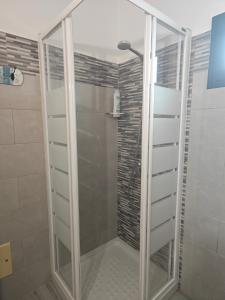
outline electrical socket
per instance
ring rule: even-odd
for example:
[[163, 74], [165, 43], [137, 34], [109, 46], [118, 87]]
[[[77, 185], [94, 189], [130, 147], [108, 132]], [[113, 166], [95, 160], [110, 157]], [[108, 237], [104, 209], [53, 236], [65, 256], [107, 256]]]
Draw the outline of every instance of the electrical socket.
[[12, 260], [11, 249], [10, 242], [0, 245], [0, 279], [10, 275], [11, 273], [12, 275]]

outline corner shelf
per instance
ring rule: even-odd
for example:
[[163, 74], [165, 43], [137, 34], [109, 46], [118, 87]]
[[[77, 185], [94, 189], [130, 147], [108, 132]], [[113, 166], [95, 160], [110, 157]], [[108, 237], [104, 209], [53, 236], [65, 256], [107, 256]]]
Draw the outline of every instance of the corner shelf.
[[117, 113], [109, 112], [104, 114], [108, 115], [113, 118], [118, 118], [124, 115], [126, 113]]

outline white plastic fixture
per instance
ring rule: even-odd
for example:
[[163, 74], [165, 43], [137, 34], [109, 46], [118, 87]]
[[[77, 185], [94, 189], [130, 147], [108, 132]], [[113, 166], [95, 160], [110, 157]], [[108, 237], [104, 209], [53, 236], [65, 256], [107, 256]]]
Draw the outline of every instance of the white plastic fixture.
[[[139, 296], [137, 300], [149, 300], [149, 286], [148, 273], [150, 267], [149, 258], [152, 250], [151, 246], [152, 226], [158, 225], [159, 219], [151, 219], [152, 203], [164, 194], [167, 195], [169, 190], [176, 192], [176, 196], [170, 197], [168, 202], [161, 202], [161, 206], [165, 207], [171, 216], [171, 208], [176, 206], [175, 221], [175, 229], [174, 233], [175, 241], [174, 245], [173, 274], [165, 286], [154, 296], [152, 300], [164, 299], [172, 290], [176, 289], [178, 282], [180, 210], [183, 164], [185, 116], [188, 82], [190, 47], [190, 31], [179, 26], [169, 18], [143, 0], [126, 0], [145, 12], [145, 34], [143, 88], [142, 143], [141, 201], [140, 238], [140, 262], [139, 285]], [[48, 194], [52, 277], [66, 299], [71, 300], [81, 300], [80, 255], [79, 224], [78, 181], [76, 121], [76, 110], [73, 43], [71, 14], [84, 0], [74, 0], [47, 29], [44, 33], [40, 34], [39, 45], [42, 91], [42, 105], [44, 120], [46, 169]], [[157, 22], [180, 36], [178, 51], [178, 61], [183, 57], [183, 64], [181, 82], [177, 81], [177, 90], [181, 87], [180, 91], [168, 91], [164, 106], [162, 105], [163, 93], [157, 91], [155, 87], [157, 69], [156, 62], [156, 26]], [[65, 88], [64, 92], [65, 106], [60, 103], [53, 105], [50, 98], [48, 102], [49, 107], [47, 108], [46, 76], [45, 71], [49, 67], [45, 60], [44, 41], [59, 24], [62, 28], [63, 36]], [[70, 247], [72, 259], [72, 290], [69, 289], [56, 270], [55, 262], [56, 257], [54, 241], [52, 207], [54, 204], [56, 211], [64, 210], [63, 218], [70, 218], [70, 231], [67, 238], [70, 242]], [[55, 171], [51, 174], [50, 166], [49, 141], [51, 137], [58, 143], [67, 143], [67, 151], [54, 147], [51, 159], [55, 160], [55, 165], [65, 172], [66, 179]], [[52, 199], [51, 182], [51, 176], [58, 181], [66, 197], [70, 198], [70, 203], [65, 203], [63, 198]], [[162, 175], [152, 179], [152, 174], [163, 169], [163, 158], [166, 154], [171, 156], [171, 161], [165, 160], [164, 166], [173, 168], [177, 166], [172, 173]], [[179, 119], [154, 119], [154, 113], [163, 113], [165, 110], [179, 115]], [[66, 113], [67, 119], [51, 119], [48, 123], [47, 109], [57, 113], [62, 111]], [[173, 143], [180, 142], [173, 149], [169, 148], [156, 151], [153, 146], [160, 143], [168, 143], [172, 141]], [[153, 208], [155, 212], [159, 211], [159, 204]], [[156, 185], [163, 184], [163, 188], [159, 190]], [[165, 218], [163, 214], [159, 213], [159, 218]], [[183, 47], [181, 47], [181, 38], [183, 38]], [[184, 53], [181, 57], [181, 49]], [[176, 73], [180, 74], [180, 68]], [[156, 99], [156, 93], [160, 97]], [[68, 155], [68, 161], [64, 156]]]

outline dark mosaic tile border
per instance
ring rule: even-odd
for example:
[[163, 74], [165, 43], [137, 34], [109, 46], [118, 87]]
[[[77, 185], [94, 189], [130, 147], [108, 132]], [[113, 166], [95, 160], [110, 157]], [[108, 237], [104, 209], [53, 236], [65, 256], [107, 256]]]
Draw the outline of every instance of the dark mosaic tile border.
[[[118, 235], [122, 239], [138, 250], [140, 241], [140, 225], [141, 171], [140, 167], [141, 163], [141, 136], [142, 114], [143, 72], [143, 66], [139, 59], [137, 58], [119, 65], [119, 87], [121, 95], [121, 110], [124, 114], [118, 121], [118, 209]], [[176, 67], [177, 45], [172, 45], [157, 51], [158, 63], [158, 74], [157, 83], [167, 87], [175, 87], [176, 81]], [[158, 253], [160, 257], [166, 257], [167, 249], [162, 249], [162, 253]], [[160, 258], [155, 257], [157, 261]]]
[[141, 187], [141, 137], [142, 115], [143, 71], [143, 65], [139, 58], [134, 59], [119, 65], [119, 88], [121, 96], [121, 112], [125, 114], [118, 119], [118, 177], [117, 181], [118, 201], [118, 233], [119, 237], [138, 250], [140, 239], [140, 209]]
[[190, 136], [191, 116], [192, 91], [193, 81], [193, 76], [194, 72], [208, 69], [210, 49], [210, 40], [211, 36], [210, 32], [206, 32], [202, 34], [192, 38], [191, 56], [189, 78], [188, 95], [186, 111], [185, 139], [184, 152], [184, 158], [183, 181], [182, 191], [181, 208], [181, 215], [180, 234], [180, 238], [179, 261], [179, 277], [181, 280], [182, 272], [183, 250], [184, 241], [185, 219], [185, 208], [186, 202], [187, 184], [188, 162], [188, 156]]
[[[89, 56], [78, 53], [75, 53], [74, 58], [74, 63], [75, 77], [76, 81], [105, 87], [118, 87], [118, 65], [113, 63], [112, 63]], [[62, 80], [64, 77], [63, 53], [62, 49], [52, 46], [50, 46], [49, 49], [50, 73], [50, 78], [58, 80]]]
[[39, 74], [39, 68], [38, 47], [38, 43], [32, 40], [23, 38], [18, 36], [2, 32], [0, 32], [0, 65], [6, 65], [15, 66], [19, 68], [25, 74], [34, 75]]
[[74, 57], [75, 57], [75, 74], [76, 80], [80, 82], [87, 83], [99, 86], [108, 87], [117, 87], [118, 85], [118, 65], [114, 63], [112, 63], [89, 56], [77, 53], [76, 53]]

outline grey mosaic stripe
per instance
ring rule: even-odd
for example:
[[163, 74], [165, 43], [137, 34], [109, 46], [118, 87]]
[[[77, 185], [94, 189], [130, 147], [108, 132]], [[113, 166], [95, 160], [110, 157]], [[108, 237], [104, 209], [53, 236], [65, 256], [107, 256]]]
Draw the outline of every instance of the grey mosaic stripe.
[[210, 40], [211, 36], [210, 32], [207, 32], [192, 38], [191, 57], [189, 78], [188, 95], [186, 113], [185, 139], [184, 154], [184, 159], [183, 182], [182, 190], [181, 209], [181, 214], [180, 235], [180, 239], [179, 262], [179, 279], [182, 275], [183, 248], [184, 234], [185, 225], [184, 223], [185, 217], [185, 210], [186, 200], [187, 186], [188, 160], [189, 141], [190, 135], [191, 108], [192, 96], [193, 76], [194, 72], [202, 70], [208, 69], [210, 49]]
[[110, 87], [117, 87], [118, 83], [118, 65], [103, 60], [97, 59], [93, 57], [77, 53], [75, 55], [75, 72], [76, 80], [80, 82], [87, 83], [99, 86]]
[[[74, 57], [75, 73], [75, 77], [76, 81], [95, 85], [99, 86], [110, 87], [118, 87], [118, 65], [102, 60], [89, 56], [78, 53], [75, 53]], [[50, 46], [49, 49], [50, 73], [50, 78], [58, 80], [62, 80], [64, 77], [63, 51], [61, 48], [60, 48]]]
[[140, 167], [141, 159], [141, 139], [142, 111], [143, 75], [143, 66], [139, 58], [138, 58], [119, 65], [119, 88], [121, 96], [121, 112], [125, 114], [118, 119], [118, 191], [118, 233], [119, 237], [135, 248], [139, 248], [140, 232], [140, 203], [141, 171]]
[[6, 65], [15, 66], [19, 68], [24, 74], [28, 74], [33, 75], [39, 74], [39, 68], [38, 49], [38, 45], [36, 41], [31, 40], [19, 37], [8, 33], [0, 32], [0, 65]]
[[[119, 87], [121, 95], [121, 110], [124, 114], [118, 121], [118, 205], [118, 233], [121, 238], [135, 248], [139, 248], [140, 230], [140, 201], [141, 179], [141, 172], [140, 168], [141, 160], [141, 133], [142, 111], [143, 73], [143, 69], [139, 59], [129, 61], [123, 64], [119, 65]], [[158, 62], [157, 83], [158, 85], [174, 88], [176, 85], [177, 45], [172, 45], [157, 51]], [[159, 257], [167, 257], [168, 250], [166, 246], [155, 258], [155, 261], [159, 261], [163, 264]]]
[[177, 52], [178, 48], [176, 43], [167, 47], [158, 50], [156, 54], [158, 61], [157, 66], [158, 64], [157, 77], [157, 84], [170, 88], [175, 88], [176, 84], [177, 68]]

